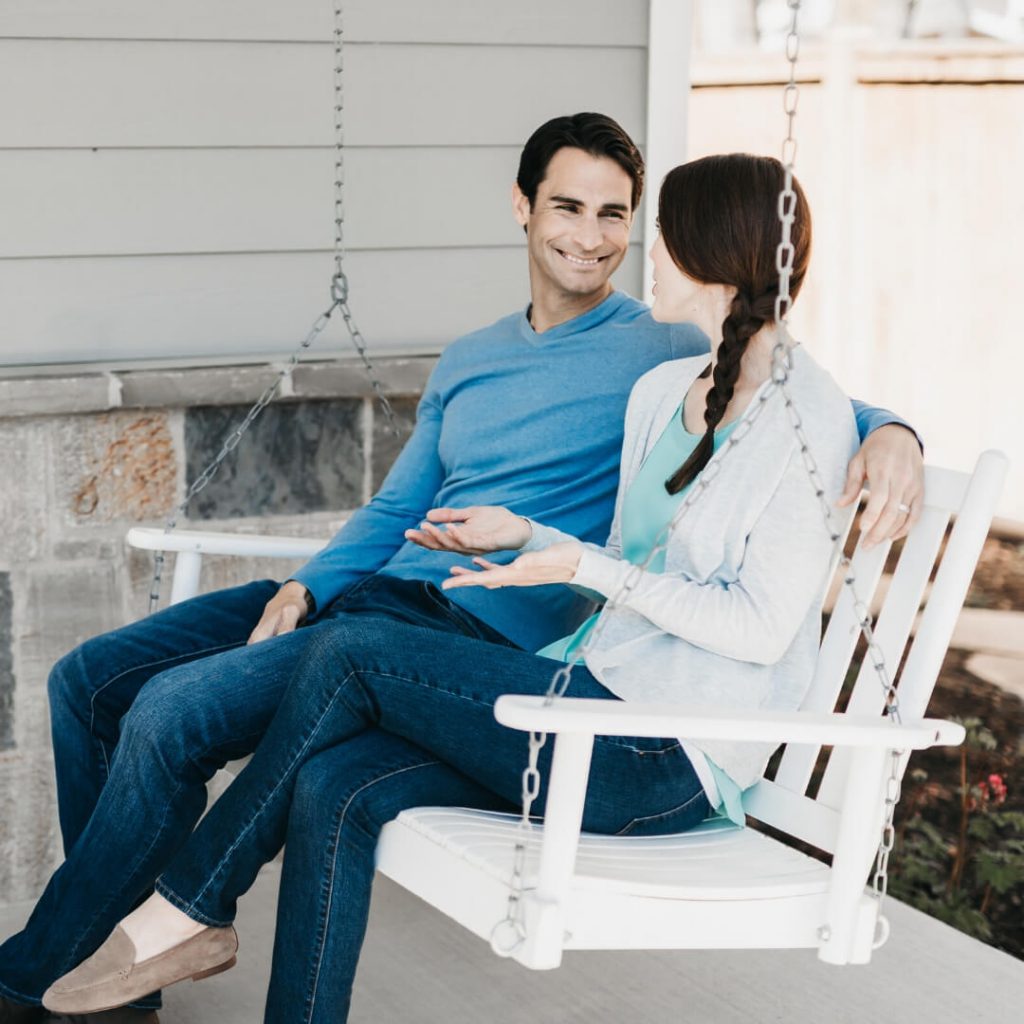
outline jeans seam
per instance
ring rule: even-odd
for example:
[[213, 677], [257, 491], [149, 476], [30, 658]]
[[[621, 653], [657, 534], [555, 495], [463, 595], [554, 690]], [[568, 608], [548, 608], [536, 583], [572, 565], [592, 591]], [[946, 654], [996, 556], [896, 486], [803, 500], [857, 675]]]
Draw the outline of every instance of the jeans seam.
[[458, 627], [466, 635], [475, 636], [475, 629], [473, 634], [466, 633], [467, 626], [471, 625], [459, 613], [454, 603], [442, 601], [431, 589], [432, 585], [429, 581], [424, 584], [424, 592], [437, 609], [443, 613], [450, 623]]
[[197, 919], [195, 915], [200, 912], [195, 909], [195, 904], [203, 897], [236, 849], [240, 846], [269, 800], [277, 793], [284, 781], [292, 772], [301, 755], [307, 750], [321, 724], [339, 699], [348, 706], [341, 695], [348, 682], [357, 672], [352, 670], [342, 681], [312, 726], [307, 736], [291, 758], [286, 768], [272, 788], [254, 809], [248, 821], [214, 867], [210, 871], [209, 875], [189, 905], [180, 908], [188, 916]]
[[656, 814], [638, 816], [633, 818], [625, 827], [614, 834], [617, 835], [623, 835], [628, 834], [628, 831], [640, 823], [652, 821], [677, 813], [686, 809], [699, 799], [706, 796], [704, 789], [699, 789], [692, 797], [677, 806]]
[[0, 995], [6, 995], [12, 1000], [16, 1002], [23, 1000], [27, 1001], [26, 1005], [34, 1007], [42, 1006], [41, 1001], [37, 997], [33, 997], [14, 989], [0, 981]]
[[[165, 829], [170, 811], [176, 798], [181, 791], [183, 783], [179, 781], [177, 786], [166, 803], [164, 814], [157, 826], [149, 844], [139, 857], [137, 857], [127, 874], [129, 877], [150, 852]], [[65, 960], [65, 964], [77, 964], [76, 957], [82, 941], [81, 935], [73, 947], [70, 957]], [[118, 893], [113, 893], [96, 914], [96, 918], [102, 918], [113, 900]], [[198, 754], [200, 758], [204, 757], [221, 745], [216, 745], [206, 748]], [[259, 731], [245, 734], [243, 738], [260, 735]]]
[[[340, 843], [340, 837], [350, 805], [355, 798], [365, 790], [379, 783], [409, 771], [440, 764], [440, 760], [435, 759], [417, 764], [402, 767], [377, 777], [361, 786], [353, 792], [343, 806], [334, 835], [334, 853], [327, 889], [327, 900], [323, 918], [329, 919], [331, 906], [333, 899], [337, 859], [337, 850]], [[326, 933], [325, 927], [320, 941], [314, 975], [307, 1005], [306, 1024], [312, 1019], [323, 959]]]
[[[163, 830], [171, 807], [182, 787], [181, 783], [178, 784], [167, 803], [164, 815], [159, 823], [149, 844], [136, 859], [126, 875], [130, 877], [138, 865], [142, 862], [152, 849]], [[64, 963], [78, 964], [77, 954], [83, 939], [80, 935]], [[96, 918], [102, 918], [117, 894], [121, 892], [120, 887], [115, 893], [111, 895], [96, 914]]]
[[159, 878], [154, 884], [154, 890], [192, 920], [209, 927], [216, 927], [221, 928], [230, 926], [233, 921], [221, 921], [210, 917], [195, 909], [193, 905], [178, 895]]

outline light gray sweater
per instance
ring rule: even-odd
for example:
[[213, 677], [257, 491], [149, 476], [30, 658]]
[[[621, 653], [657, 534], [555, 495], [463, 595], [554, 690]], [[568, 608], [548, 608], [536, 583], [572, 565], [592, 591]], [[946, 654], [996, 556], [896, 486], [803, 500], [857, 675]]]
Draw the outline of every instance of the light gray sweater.
[[[668, 542], [664, 573], [644, 572], [619, 607], [609, 610], [600, 638], [586, 656], [587, 668], [611, 691], [625, 701], [675, 703], [726, 709], [797, 709], [811, 681], [820, 640], [821, 606], [834, 551], [781, 392], [776, 388], [748, 433], [731, 452], [725, 444], [703, 472], [717, 475], [684, 517]], [[621, 558], [621, 509], [624, 495], [688, 389], [708, 362], [706, 356], [663, 363], [643, 376], [633, 388], [627, 409], [618, 496], [608, 546], [586, 545], [572, 584], [607, 598], [618, 593], [631, 564]], [[794, 348], [789, 386], [831, 505], [841, 493], [847, 466], [860, 443], [850, 401], [827, 373], [800, 347]], [[705, 753], [743, 789], [760, 778], [773, 746], [684, 739]], [[537, 550], [572, 537], [534, 522], [532, 539], [523, 550]], [[752, 409], [769, 385], [767, 381], [750, 404]]]

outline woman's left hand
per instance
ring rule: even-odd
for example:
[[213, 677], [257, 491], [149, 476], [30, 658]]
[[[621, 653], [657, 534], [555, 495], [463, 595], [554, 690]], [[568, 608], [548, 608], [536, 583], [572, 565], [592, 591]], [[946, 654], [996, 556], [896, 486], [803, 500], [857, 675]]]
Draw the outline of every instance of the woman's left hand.
[[445, 590], [468, 586], [481, 586], [492, 589], [510, 586], [531, 586], [569, 582], [576, 573], [583, 550], [579, 543], [564, 542], [552, 545], [538, 552], [530, 552], [520, 556], [507, 565], [498, 565], [478, 556], [472, 560], [481, 569], [477, 570], [462, 566], [451, 567], [452, 577], [442, 583]]

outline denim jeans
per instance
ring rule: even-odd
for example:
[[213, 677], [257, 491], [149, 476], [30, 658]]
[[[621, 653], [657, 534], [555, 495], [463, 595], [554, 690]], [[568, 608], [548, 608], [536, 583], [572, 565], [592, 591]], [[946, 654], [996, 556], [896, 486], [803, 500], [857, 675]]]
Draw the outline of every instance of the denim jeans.
[[[344, 1021], [365, 924], [373, 871], [373, 849], [381, 826], [404, 808], [425, 804], [514, 809], [519, 802], [521, 774], [527, 757], [527, 734], [497, 724], [492, 707], [502, 692], [544, 693], [557, 666], [553, 661], [505, 645], [363, 615], [347, 615], [309, 633], [283, 699], [251, 762], [202, 822], [156, 883], [157, 891], [195, 920], [220, 927], [234, 920], [237, 899], [251, 887], [261, 866], [287, 842], [267, 1022]], [[620, 834], [659, 834], [684, 831], [704, 819], [710, 808], [691, 764], [677, 741], [599, 736], [595, 745], [582, 826], [589, 831]], [[616, 699], [582, 664], [573, 668], [569, 692], [575, 696]], [[542, 815], [547, 790], [543, 785], [534, 808]], [[552, 746], [542, 753], [541, 770], [546, 777]], [[361, 586], [372, 592], [380, 583], [371, 579]]]
[[[51, 718], [61, 827], [66, 860], [51, 878], [24, 929], [0, 945], [0, 994], [19, 1003], [38, 1004], [46, 987], [97, 949], [120, 919], [152, 890], [153, 882], [189, 835], [207, 805], [205, 784], [222, 764], [251, 753], [267, 728], [310, 637], [350, 612], [344, 595], [308, 627], [247, 647], [245, 641], [279, 584], [268, 580], [195, 598], [79, 646], [56, 665], [50, 677]], [[507, 644], [496, 632], [450, 604], [433, 585], [382, 577], [352, 614], [384, 616], [440, 631], [448, 630]], [[135, 1005], [159, 1006], [156, 994]]]

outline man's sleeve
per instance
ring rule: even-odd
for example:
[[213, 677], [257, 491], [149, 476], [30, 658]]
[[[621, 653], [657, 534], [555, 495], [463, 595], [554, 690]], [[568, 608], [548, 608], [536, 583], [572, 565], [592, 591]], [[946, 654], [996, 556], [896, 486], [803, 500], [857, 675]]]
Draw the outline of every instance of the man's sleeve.
[[415, 429], [377, 493], [368, 504], [357, 510], [324, 550], [315, 556], [291, 577], [304, 585], [312, 594], [318, 611], [322, 611], [356, 580], [382, 568], [405, 542], [404, 530], [419, 525], [443, 484], [444, 474], [438, 450], [443, 409], [437, 392], [429, 383], [418, 408]]
[[893, 424], [901, 426], [913, 433], [922, 449], [924, 448], [922, 439], [908, 423], [895, 414], [883, 408], [872, 406], [855, 399], [851, 399], [856, 419], [858, 432], [862, 443], [872, 432], [883, 426]]

